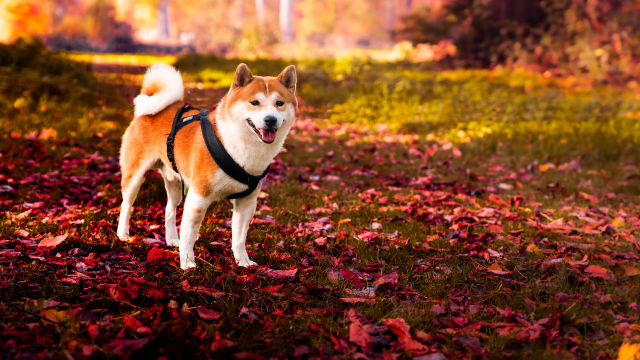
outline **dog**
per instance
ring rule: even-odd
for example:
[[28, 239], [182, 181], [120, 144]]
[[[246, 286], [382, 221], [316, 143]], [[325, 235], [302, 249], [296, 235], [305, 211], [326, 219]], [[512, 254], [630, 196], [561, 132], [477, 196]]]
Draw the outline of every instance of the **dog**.
[[[133, 205], [148, 170], [157, 170], [162, 175], [168, 197], [165, 214], [166, 241], [168, 246], [179, 246], [181, 268], [185, 270], [196, 267], [193, 249], [198, 236], [201, 223], [210, 204], [215, 200], [225, 199], [232, 194], [248, 190], [248, 186], [235, 180], [221, 169], [207, 149], [200, 124], [187, 124], [175, 136], [175, 163], [179, 172], [175, 171], [167, 154], [167, 136], [171, 133], [174, 116], [183, 106], [184, 91], [182, 77], [176, 69], [166, 64], [155, 64], [148, 69], [145, 75], [140, 95], [134, 99], [135, 111], [133, 120], [123, 135], [120, 153], [122, 199], [117, 236], [123, 240], [129, 239], [129, 222]], [[210, 121], [217, 136], [228, 154], [248, 173], [255, 176], [261, 175], [281, 150], [286, 137], [295, 120], [298, 106], [296, 96], [297, 77], [296, 68], [292, 65], [285, 68], [278, 77], [254, 76], [246, 64], [240, 64], [237, 68], [229, 91], [203, 121]], [[250, 260], [245, 247], [245, 243], [250, 222], [256, 210], [257, 200], [264, 178], [254, 190], [246, 197], [233, 200], [232, 233], [232, 248], [237, 266], [245, 267], [258, 264]], [[179, 236], [176, 224], [176, 210], [183, 197], [183, 185], [188, 188]], [[198, 113], [197, 109], [183, 113], [183, 118]]]

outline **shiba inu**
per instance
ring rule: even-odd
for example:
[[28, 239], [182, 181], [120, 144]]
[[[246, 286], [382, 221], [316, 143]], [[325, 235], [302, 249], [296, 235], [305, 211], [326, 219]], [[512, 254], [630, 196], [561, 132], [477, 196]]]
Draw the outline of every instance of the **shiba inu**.
[[[248, 192], [251, 187], [229, 175], [210, 150], [211, 139], [202, 134], [206, 126], [213, 129], [210, 134], [230, 157], [248, 177], [256, 178], [264, 174], [272, 160], [279, 152], [296, 117], [297, 101], [295, 96], [297, 77], [295, 66], [288, 66], [276, 77], [254, 76], [244, 63], [238, 66], [230, 89], [213, 111], [201, 113], [194, 109], [183, 106], [184, 89], [181, 74], [170, 65], [156, 64], [149, 68], [144, 77], [141, 94], [134, 99], [135, 108], [134, 119], [124, 134], [120, 153], [122, 200], [117, 236], [121, 239], [129, 239], [129, 223], [132, 207], [147, 170], [158, 170], [163, 177], [168, 197], [165, 215], [166, 241], [169, 246], [179, 246], [181, 269], [196, 267], [193, 249], [201, 223], [209, 206], [213, 201]], [[257, 198], [264, 180], [260, 180], [254, 190], [246, 196], [234, 199], [232, 222], [232, 248], [237, 265], [244, 267], [257, 264], [249, 259], [245, 245], [249, 225], [256, 208]], [[176, 209], [183, 196], [183, 184], [188, 188], [179, 237], [176, 224]], [[201, 114], [200, 123], [189, 123], [175, 133], [174, 115], [183, 110], [175, 120], [186, 122], [189, 117]], [[170, 147], [167, 142], [169, 133], [175, 135]], [[174, 159], [168, 156], [172, 151]]]

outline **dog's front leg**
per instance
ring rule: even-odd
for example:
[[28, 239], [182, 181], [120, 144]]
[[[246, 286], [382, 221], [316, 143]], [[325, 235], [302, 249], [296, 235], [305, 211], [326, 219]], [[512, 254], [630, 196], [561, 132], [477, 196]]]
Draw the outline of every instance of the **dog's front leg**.
[[194, 253], [193, 249], [198, 236], [200, 226], [209, 205], [211, 201], [198, 195], [193, 190], [188, 193], [185, 202], [180, 232], [180, 240], [179, 247], [181, 268], [184, 270], [196, 267]]
[[258, 265], [249, 259], [245, 246], [247, 234], [250, 222], [255, 212], [256, 208], [258, 195], [261, 189], [262, 181], [260, 183], [254, 192], [245, 198], [234, 200], [234, 209], [232, 219], [232, 248], [236, 263], [240, 266], [245, 267], [254, 265]]

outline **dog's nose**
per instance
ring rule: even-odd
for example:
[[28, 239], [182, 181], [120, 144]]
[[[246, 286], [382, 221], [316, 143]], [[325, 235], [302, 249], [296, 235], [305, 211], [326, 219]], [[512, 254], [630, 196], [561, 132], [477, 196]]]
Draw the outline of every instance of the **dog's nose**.
[[275, 127], [277, 123], [277, 118], [271, 115], [264, 117], [264, 121], [265, 125], [271, 128]]

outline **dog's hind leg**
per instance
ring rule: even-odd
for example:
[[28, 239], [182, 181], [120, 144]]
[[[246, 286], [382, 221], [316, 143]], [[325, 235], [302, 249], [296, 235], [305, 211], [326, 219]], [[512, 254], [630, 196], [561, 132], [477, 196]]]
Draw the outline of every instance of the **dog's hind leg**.
[[183, 193], [182, 182], [179, 175], [177, 174], [171, 169], [165, 165], [161, 170], [164, 180], [168, 198], [165, 213], [165, 230], [166, 242], [168, 246], [179, 246], [179, 238], [176, 223], [176, 211], [179, 204], [182, 200]]
[[144, 180], [146, 171], [152, 168], [156, 161], [155, 159], [143, 160], [145, 159], [131, 159], [125, 156], [128, 154], [123, 153], [121, 156], [122, 192], [123, 200], [121, 205], [119, 222], [118, 226], [117, 235], [121, 240], [125, 240], [129, 238], [129, 222], [133, 204], [136, 198], [141, 185]]
[[191, 188], [187, 195], [185, 202], [180, 232], [180, 241], [179, 248], [181, 269], [185, 270], [196, 267], [194, 253], [193, 249], [198, 236], [201, 223], [212, 200], [200, 196]]

